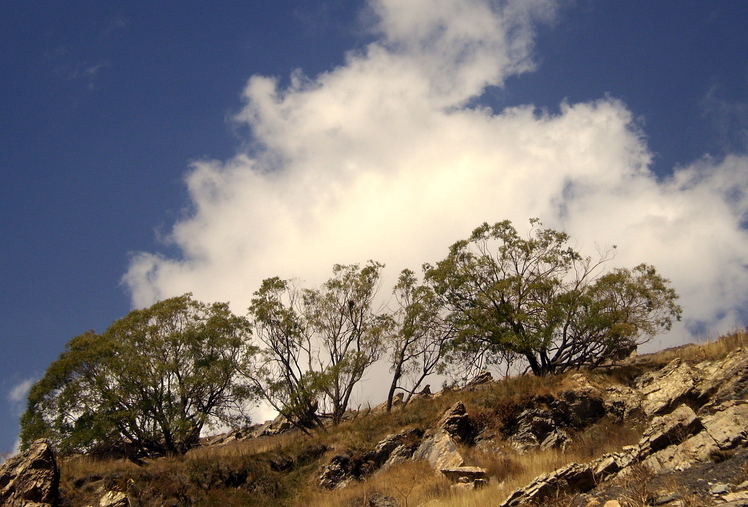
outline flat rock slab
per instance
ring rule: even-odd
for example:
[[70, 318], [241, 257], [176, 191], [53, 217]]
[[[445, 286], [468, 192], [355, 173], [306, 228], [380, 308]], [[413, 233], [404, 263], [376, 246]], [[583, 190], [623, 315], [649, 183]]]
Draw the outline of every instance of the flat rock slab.
[[479, 479], [486, 479], [487, 475], [486, 470], [482, 468], [474, 466], [462, 466], [458, 467], [445, 468], [440, 471], [453, 483], [464, 482], [474, 482]]

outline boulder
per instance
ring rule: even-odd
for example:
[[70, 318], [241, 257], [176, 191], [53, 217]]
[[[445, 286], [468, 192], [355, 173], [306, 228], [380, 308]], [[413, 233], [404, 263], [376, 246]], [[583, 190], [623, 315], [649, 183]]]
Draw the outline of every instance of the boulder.
[[725, 450], [732, 449], [748, 440], [748, 405], [743, 402], [739, 404], [732, 402], [728, 402], [722, 405], [722, 409], [702, 418], [702, 423], [710, 437], [716, 442], [720, 449]]
[[642, 408], [642, 396], [640, 392], [627, 386], [616, 386], [608, 387], [605, 391], [603, 405], [605, 413], [613, 417], [616, 422], [620, 424], [627, 420], [635, 418], [643, 414]]
[[549, 474], [543, 474], [532, 481], [527, 487], [515, 490], [499, 507], [512, 507], [539, 503], [546, 499], [566, 494], [589, 491], [595, 486], [598, 479], [595, 475], [593, 467], [589, 464], [571, 463]]
[[[368, 464], [368, 469], [373, 472], [387, 464], [388, 467], [397, 462], [403, 461], [412, 455], [420, 441], [423, 431], [419, 429], [407, 429], [395, 434], [389, 435], [379, 442], [375, 448], [363, 455], [362, 461]], [[391, 461], [389, 460], [397, 450], [396, 458]]]
[[492, 374], [488, 371], [483, 371], [475, 377], [469, 381], [467, 383], [465, 387], [470, 388], [487, 384], [493, 382]]
[[703, 381], [697, 388], [696, 396], [705, 405], [700, 409], [699, 413], [710, 413], [720, 405], [727, 401], [743, 400], [748, 398], [748, 355], [745, 350], [737, 349], [731, 353], [721, 361], [700, 363], [698, 366], [702, 372]]
[[582, 429], [595, 422], [605, 415], [605, 406], [600, 392], [596, 389], [588, 387], [575, 390], [570, 390], [562, 391], [559, 395], [559, 399], [555, 405], [563, 412], [565, 417], [568, 421], [568, 425], [578, 430]]
[[457, 449], [449, 433], [442, 429], [439, 429], [430, 436], [424, 439], [413, 455], [413, 460], [422, 460], [427, 461], [438, 474], [443, 469], [463, 466], [464, 461]]
[[671, 413], [664, 416], [655, 417], [644, 432], [640, 441], [637, 446], [639, 457], [644, 458], [654, 453], [671, 445], [677, 445], [692, 435], [700, 431], [703, 427], [701, 421], [691, 408], [686, 405], [681, 405]]
[[331, 489], [342, 488], [354, 480], [359, 480], [381, 469], [410, 458], [420, 442], [423, 431], [419, 429], [406, 429], [397, 434], [389, 435], [379, 442], [374, 449], [362, 455], [348, 450], [333, 457], [323, 469], [319, 477], [318, 487], [325, 489]]
[[669, 412], [673, 408], [691, 398], [699, 397], [697, 386], [701, 380], [699, 372], [688, 364], [677, 358], [660, 370], [643, 375], [637, 380], [637, 387], [643, 398], [641, 406], [645, 414], [649, 417]]
[[116, 491], [107, 491], [101, 498], [99, 503], [99, 507], [129, 507], [129, 502], [126, 494], [122, 492]]
[[330, 490], [342, 487], [349, 483], [352, 478], [352, 462], [353, 452], [349, 450], [335, 456], [330, 460], [329, 464], [324, 467], [318, 479], [318, 487]]
[[462, 466], [458, 467], [454, 467], [442, 469], [441, 471], [444, 476], [453, 483], [473, 483], [478, 480], [487, 480], [487, 473], [485, 469], [474, 466]]
[[508, 439], [519, 452], [524, 452], [539, 445], [552, 433], [557, 429], [558, 424], [551, 411], [539, 408], [529, 408], [522, 411], [517, 419], [516, 428]]
[[24, 453], [11, 458], [0, 467], [0, 505], [7, 507], [43, 507], [56, 505], [59, 498], [59, 488], [60, 474], [54, 453], [49, 443], [45, 440], [37, 440]]
[[446, 411], [440, 420], [437, 424], [437, 428], [444, 429], [457, 443], [465, 443], [471, 441], [473, 436], [473, 429], [464, 405], [460, 400]]

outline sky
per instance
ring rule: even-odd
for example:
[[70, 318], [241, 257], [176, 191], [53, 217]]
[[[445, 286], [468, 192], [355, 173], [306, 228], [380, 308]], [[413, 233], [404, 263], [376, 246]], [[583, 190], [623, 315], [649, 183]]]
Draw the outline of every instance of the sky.
[[[612, 2], [601, 0], [441, 0], [152, 2], [7, 0], [0, 9], [0, 453], [14, 449], [26, 392], [63, 350], [68, 340], [90, 329], [101, 332], [131, 309], [189, 291], [203, 301], [227, 301], [242, 315], [264, 277], [297, 277], [314, 286], [329, 278], [333, 263], [363, 263], [372, 258], [387, 265], [382, 291], [386, 295], [399, 270], [443, 259], [449, 245], [485, 221], [511, 220], [523, 232], [532, 216], [571, 235], [575, 247], [588, 255], [615, 244], [618, 252], [609, 267], [653, 263], [680, 294], [684, 320], [648, 346], [660, 348], [715, 336], [747, 323], [748, 301], [748, 1], [662, 0], [655, 2]], [[368, 378], [359, 397], [376, 396], [376, 378]]]

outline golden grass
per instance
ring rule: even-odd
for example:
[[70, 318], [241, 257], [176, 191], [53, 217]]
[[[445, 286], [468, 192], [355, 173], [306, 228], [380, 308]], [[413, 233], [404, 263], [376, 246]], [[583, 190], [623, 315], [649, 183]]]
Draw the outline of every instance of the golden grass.
[[668, 363], [677, 358], [692, 363], [697, 363], [702, 361], [722, 359], [735, 350], [748, 347], [748, 330], [744, 329], [737, 329], [729, 333], [717, 338], [707, 338], [702, 342], [689, 344], [668, 349], [644, 356], [641, 359], [648, 359], [652, 362], [654, 366]]
[[[619, 425], [606, 418], [573, 436], [573, 444], [565, 451], [541, 450], [519, 455], [500, 439], [502, 426], [530, 397], [552, 395], [574, 387], [570, 373], [541, 378], [530, 375], [518, 376], [473, 389], [448, 391], [431, 399], [416, 399], [403, 410], [397, 409], [390, 413], [363, 411], [338, 426], [308, 436], [298, 432], [233, 442], [225, 445], [194, 449], [184, 456], [156, 459], [143, 468], [124, 460], [96, 460], [85, 457], [68, 458], [62, 462], [62, 484], [70, 506], [96, 504], [103, 488], [133, 489], [141, 505], [162, 505], [166, 499], [187, 499], [196, 505], [261, 505], [265, 507], [321, 506], [342, 507], [365, 505], [371, 495], [377, 493], [395, 498], [401, 506], [436, 505], [459, 507], [495, 506], [515, 489], [526, 485], [536, 477], [571, 462], [586, 462], [639, 441], [641, 428]], [[459, 400], [465, 404], [473, 422], [495, 432], [497, 441], [481, 447], [466, 446], [461, 449], [468, 463], [484, 467], [491, 478], [488, 488], [470, 493], [453, 492], [447, 480], [433, 472], [425, 463], [407, 462], [336, 491], [320, 491], [316, 485], [321, 467], [335, 454], [346, 449], [363, 452], [371, 449], [386, 436], [413, 427], [424, 429], [434, 426], [446, 409]], [[662, 366], [676, 358], [693, 363], [722, 358], [738, 348], [748, 348], [748, 331], [739, 330], [718, 339], [641, 356], [617, 366], [586, 372], [592, 384], [601, 387], [619, 382], [626, 383], [645, 370]], [[291, 472], [274, 472], [268, 462], [275, 456], [298, 457], [307, 447], [324, 444], [329, 451], [309, 463], [298, 464]], [[241, 486], [231, 488], [232, 474], [247, 478]]]

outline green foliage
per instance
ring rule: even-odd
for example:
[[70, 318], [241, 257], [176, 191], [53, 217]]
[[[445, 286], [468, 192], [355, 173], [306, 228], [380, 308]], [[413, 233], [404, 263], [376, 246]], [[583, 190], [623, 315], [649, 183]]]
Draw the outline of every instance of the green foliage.
[[264, 280], [259, 290], [255, 292], [249, 312], [253, 322], [256, 336], [261, 343], [261, 353], [249, 377], [265, 399], [298, 427], [305, 429], [322, 426], [317, 411], [321, 404], [327, 404], [334, 422], [340, 422], [349, 404], [354, 386], [359, 382], [367, 368], [379, 357], [383, 338], [390, 321], [372, 307], [378, 290], [382, 264], [371, 261], [364, 266], [355, 265], [334, 265], [332, 277], [317, 289], [299, 289], [289, 282], [276, 277]]
[[159, 302], [148, 308], [134, 311], [112, 324], [102, 336], [90, 331], [69, 341], [61, 357], [49, 367], [44, 377], [29, 392], [27, 410], [21, 421], [23, 443], [27, 445], [36, 438], [50, 438], [63, 453], [89, 450], [97, 445], [126, 442], [144, 456], [171, 453], [182, 454], [197, 443], [202, 428], [215, 422], [234, 423], [241, 417], [242, 406], [252, 395], [249, 386], [238, 381], [237, 369], [245, 368], [254, 349], [248, 345], [249, 325], [245, 318], [234, 316], [225, 303], [205, 304], [194, 300], [188, 294]]
[[[393, 375], [387, 399], [387, 411], [391, 410], [395, 390], [399, 388], [409, 393], [406, 403], [428, 375], [443, 371], [443, 358], [449, 342], [453, 338], [455, 329], [450, 321], [444, 319], [444, 307], [440, 299], [429, 285], [419, 283], [414, 273], [406, 269], [401, 272], [393, 291], [398, 307], [392, 316], [394, 331], [388, 334], [387, 347], [389, 353], [390, 369]], [[405, 379], [410, 381], [407, 387], [401, 383]]]
[[474, 230], [470, 238], [452, 244], [447, 257], [434, 266], [424, 265], [426, 279], [451, 311], [451, 317], [458, 330], [455, 350], [471, 358], [486, 358], [490, 361], [512, 364], [523, 359], [535, 374], [542, 375], [582, 366], [595, 366], [608, 359], [623, 355], [656, 334], [669, 329], [673, 320], [680, 318], [681, 308], [675, 304], [676, 293], [652, 266], [643, 264], [631, 269], [616, 269], [601, 275], [602, 266], [610, 257], [610, 253], [603, 253], [596, 262], [568, 246], [568, 234], [550, 229], [542, 229], [535, 218], [528, 238], [522, 238], [508, 220], [492, 225], [486, 223]]

